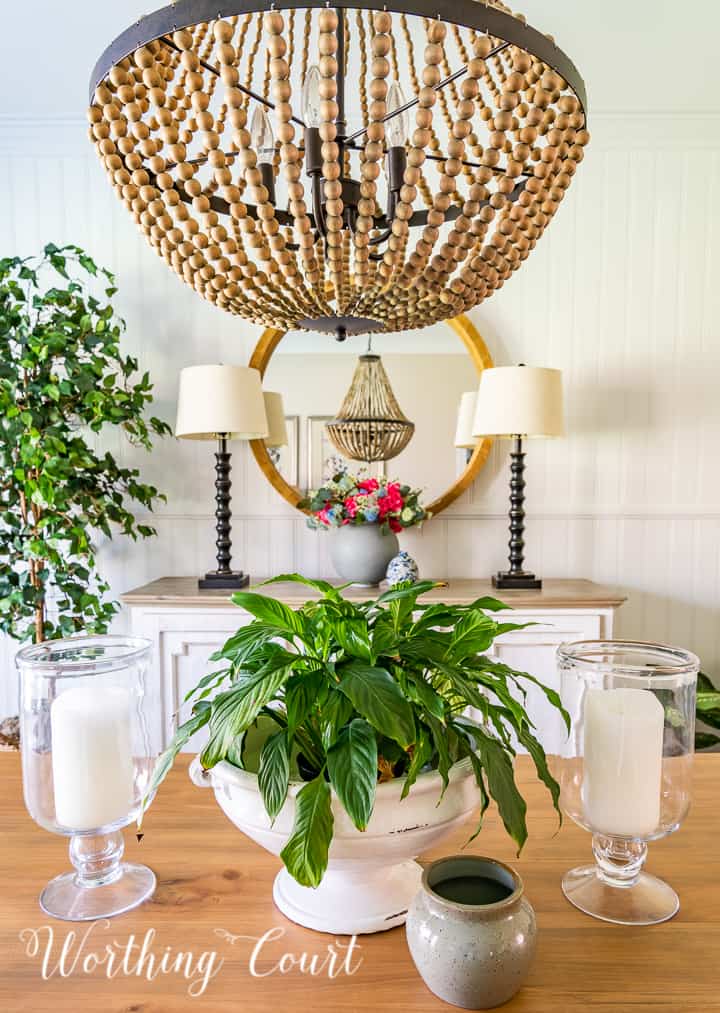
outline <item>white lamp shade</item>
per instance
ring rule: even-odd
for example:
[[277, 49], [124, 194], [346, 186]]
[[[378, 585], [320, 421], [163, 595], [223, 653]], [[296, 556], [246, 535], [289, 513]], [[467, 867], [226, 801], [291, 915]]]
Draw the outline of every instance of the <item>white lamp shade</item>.
[[481, 377], [472, 432], [477, 436], [540, 436], [551, 437], [564, 435], [562, 380], [561, 371], [554, 369], [519, 366], [486, 368]]
[[223, 365], [201, 365], [181, 369], [175, 435], [182, 438], [201, 440], [214, 440], [221, 434], [233, 439], [263, 439], [269, 434], [259, 370], [246, 367]]
[[277, 392], [264, 391], [265, 408], [268, 424], [269, 433], [265, 440], [266, 446], [271, 447], [287, 446], [288, 442], [288, 437], [282, 395]]
[[458, 409], [457, 424], [454, 445], [458, 448], [471, 449], [475, 447], [479, 438], [473, 435], [473, 425], [476, 408], [477, 396], [476, 390], [462, 393]]

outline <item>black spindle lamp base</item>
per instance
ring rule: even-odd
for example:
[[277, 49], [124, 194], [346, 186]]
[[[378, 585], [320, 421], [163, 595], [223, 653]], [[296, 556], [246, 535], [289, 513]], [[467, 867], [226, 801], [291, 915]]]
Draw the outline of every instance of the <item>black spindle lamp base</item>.
[[226, 572], [212, 571], [205, 574], [205, 577], [198, 580], [198, 587], [203, 590], [208, 589], [227, 589], [238, 590], [248, 586], [250, 581], [249, 575], [245, 574], [240, 571], [230, 571]]
[[502, 572], [502, 571], [492, 576], [492, 581], [493, 587], [500, 589], [542, 589], [542, 579], [536, 577], [533, 573], [529, 572], [512, 573], [508, 571]]
[[542, 580], [533, 573], [523, 569], [524, 553], [524, 498], [525, 481], [524, 476], [524, 461], [525, 455], [522, 449], [522, 438], [517, 436], [511, 453], [510, 502], [509, 518], [510, 523], [509, 558], [510, 567], [508, 571], [498, 572], [492, 579], [493, 587], [500, 589], [542, 589]]
[[231, 535], [231, 481], [230, 477], [231, 467], [231, 456], [227, 449], [227, 436], [220, 433], [216, 455], [216, 479], [215, 483], [216, 493], [216, 528], [217, 570], [206, 573], [204, 578], [198, 579], [198, 588], [204, 590], [213, 589], [238, 590], [248, 586], [250, 580], [248, 575], [231, 569], [232, 550]]

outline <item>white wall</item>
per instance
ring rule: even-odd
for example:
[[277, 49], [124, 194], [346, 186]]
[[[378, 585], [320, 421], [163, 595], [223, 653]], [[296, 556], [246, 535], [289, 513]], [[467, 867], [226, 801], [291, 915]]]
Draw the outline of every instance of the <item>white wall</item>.
[[[708, 673], [720, 676], [720, 473], [717, 448], [720, 442], [720, 217], [720, 117], [715, 113], [609, 113], [590, 115], [593, 140], [566, 202], [537, 250], [504, 290], [470, 314], [498, 363], [524, 362], [562, 368], [566, 382], [569, 438], [529, 446], [527, 562], [543, 576], [578, 576], [621, 585], [630, 595], [617, 627], [620, 635], [671, 641], [698, 651]], [[173, 420], [177, 371], [182, 365], [216, 360], [246, 362], [260, 329], [223, 314], [186, 288], [148, 248], [109, 189], [79, 121], [5, 116], [0, 119], [0, 254], [29, 253], [48, 240], [78, 242], [118, 273], [118, 305], [128, 324], [126, 351], [137, 354], [156, 382], [158, 414]], [[144, 475], [167, 491], [169, 504], [156, 518], [159, 538], [139, 546], [119, 541], [103, 548], [102, 559], [117, 593], [162, 575], [201, 573], [213, 559], [211, 447], [167, 440], [143, 464]], [[506, 447], [497, 445], [476, 486], [448, 512], [404, 540], [427, 576], [483, 577], [504, 564], [506, 553]], [[234, 539], [238, 562], [256, 576], [296, 568], [315, 575], [330, 573], [325, 543], [265, 485], [252, 459], [238, 447], [234, 469]], [[676, 101], [683, 75], [678, 75], [668, 100]]]

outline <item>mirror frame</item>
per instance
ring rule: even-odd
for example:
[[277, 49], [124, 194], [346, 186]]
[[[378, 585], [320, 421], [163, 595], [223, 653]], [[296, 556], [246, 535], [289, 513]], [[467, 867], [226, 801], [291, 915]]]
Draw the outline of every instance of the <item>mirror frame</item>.
[[[426, 510], [434, 517], [444, 510], [469, 488], [487, 461], [493, 440], [486, 437], [478, 442], [463, 472], [447, 490], [431, 503], [426, 505]], [[298, 506], [304, 495], [299, 489], [289, 484], [279, 472], [270, 457], [264, 440], [257, 439], [249, 441], [252, 452], [262, 472], [279, 494], [293, 507], [304, 513]], [[447, 321], [462, 341], [478, 373], [478, 380], [484, 369], [493, 367], [493, 360], [483, 339], [475, 327], [464, 314]], [[261, 336], [247, 365], [258, 370], [263, 379], [275, 350], [287, 331], [268, 327]]]

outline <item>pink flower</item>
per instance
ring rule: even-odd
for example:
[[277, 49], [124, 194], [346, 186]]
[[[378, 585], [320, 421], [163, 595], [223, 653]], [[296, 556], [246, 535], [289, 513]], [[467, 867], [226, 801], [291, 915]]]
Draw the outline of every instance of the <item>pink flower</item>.
[[355, 518], [357, 511], [357, 499], [353, 496], [348, 496], [344, 501], [344, 507], [347, 513], [349, 518]]

